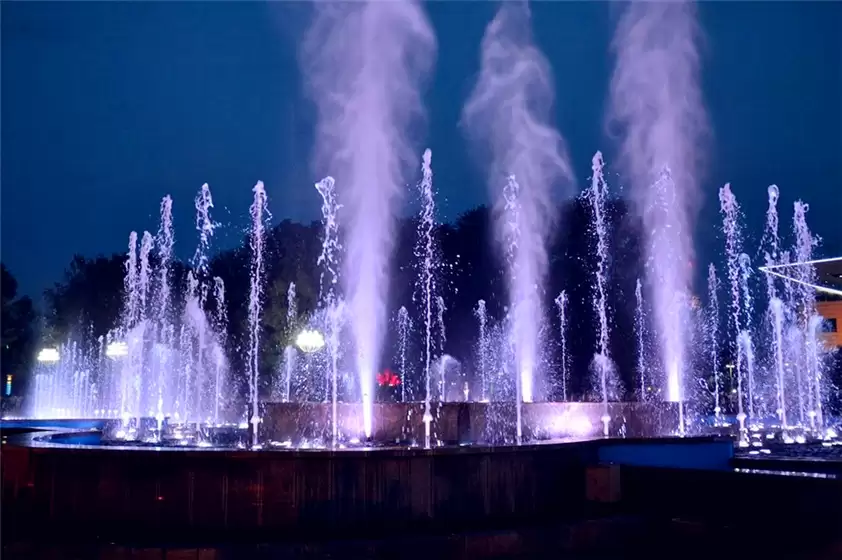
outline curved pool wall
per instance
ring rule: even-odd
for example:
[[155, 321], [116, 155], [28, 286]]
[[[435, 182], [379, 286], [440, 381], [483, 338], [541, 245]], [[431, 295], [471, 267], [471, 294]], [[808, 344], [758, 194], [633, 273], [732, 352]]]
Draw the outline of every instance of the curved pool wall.
[[596, 511], [667, 518], [684, 517], [740, 526], [740, 535], [773, 530], [800, 531], [802, 526], [825, 533], [842, 521], [842, 479], [829, 477], [782, 476], [735, 472], [731, 439], [701, 438], [603, 438], [511, 446], [472, 445], [433, 448], [391, 448], [332, 450], [249, 450], [99, 446], [100, 432], [66, 428], [60, 431], [4, 434], [2, 473], [4, 535], [21, 539], [90, 540], [158, 547], [187, 543], [198, 547], [286, 541], [316, 543], [337, 539], [381, 539], [381, 543], [400, 537], [494, 531], [586, 519]]
[[706, 438], [693, 439], [585, 440], [537, 445], [445, 447], [435, 449], [397, 448], [366, 450], [260, 450], [119, 448], [97, 447], [98, 432], [33, 433], [10, 436], [4, 445], [2, 467], [4, 504], [29, 524], [90, 533], [92, 526], [101, 534], [120, 535], [145, 531], [162, 538], [175, 539], [188, 534], [212, 535], [219, 531], [264, 531], [274, 536], [309, 534], [352, 535], [374, 529], [384, 534], [408, 527], [454, 530], [535, 519], [580, 516], [586, 500], [586, 469], [601, 462], [601, 450], [621, 445], [611, 456], [612, 461], [660, 461], [669, 466], [668, 456], [644, 450], [656, 446], [697, 446], [722, 457], [731, 441]]
[[[512, 443], [516, 440], [515, 403], [462, 402], [431, 403], [431, 432], [433, 441], [443, 444], [489, 444]], [[603, 437], [606, 407], [600, 403], [552, 402], [522, 403], [523, 441], [536, 441], [566, 438]], [[261, 427], [261, 441], [290, 442], [294, 445], [306, 441], [330, 441], [332, 427], [332, 403], [267, 403], [264, 408]], [[611, 402], [607, 405], [608, 435], [612, 437], [648, 437], [673, 435], [678, 429], [678, 409], [676, 403]], [[424, 403], [375, 403], [371, 439], [378, 442], [424, 442]], [[342, 440], [365, 439], [362, 407], [357, 403], [337, 403], [338, 430]]]

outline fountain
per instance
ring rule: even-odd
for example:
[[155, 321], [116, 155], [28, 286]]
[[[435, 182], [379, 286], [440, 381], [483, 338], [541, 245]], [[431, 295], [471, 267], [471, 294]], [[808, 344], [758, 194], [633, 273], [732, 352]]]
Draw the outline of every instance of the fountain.
[[[569, 194], [573, 176], [564, 139], [554, 127], [549, 64], [532, 40], [529, 6], [504, 3], [484, 32], [479, 77], [461, 115], [468, 138], [484, 153], [500, 279], [481, 279], [466, 305], [462, 295], [445, 289], [443, 274], [461, 258], [448, 252], [450, 226], [440, 223], [429, 150], [423, 152], [419, 171], [410, 136], [422, 111], [420, 89], [436, 46], [429, 24], [417, 1], [319, 6], [303, 56], [318, 115], [316, 164], [332, 174], [315, 185], [322, 202], [321, 254], [297, 266], [318, 268], [318, 287], [303, 272], [277, 271], [266, 189], [261, 181], [254, 186], [247, 246], [248, 292], [212, 266], [213, 202], [208, 184], [202, 186], [194, 202], [198, 244], [182, 275], [176, 264], [172, 198], [162, 199], [158, 233], [130, 233], [119, 322], [95, 341], [73, 332], [39, 363], [33, 390], [34, 413], [44, 416], [97, 416], [119, 424], [108, 436], [125, 444], [212, 446], [223, 427], [244, 447], [347, 448], [386, 445], [434, 449], [459, 444], [518, 444], [576, 436], [683, 435], [704, 429], [684, 412], [713, 410], [715, 427], [728, 429], [734, 412], [743, 444], [773, 403], [783, 433], [819, 435], [827, 426], [824, 354], [819, 339], [811, 261], [817, 241], [806, 225], [807, 204], [795, 203], [794, 250], [781, 251], [775, 186], [768, 187], [769, 207], [761, 249], [766, 267], [797, 267], [793, 278], [766, 277], [767, 321], [758, 322], [751, 252], [745, 249], [739, 204], [729, 184], [719, 191], [725, 247], [728, 323], [720, 328], [717, 270], [709, 266], [706, 311], [692, 292], [694, 206], [699, 180], [698, 153], [705, 127], [694, 40], [695, 12], [685, 4], [631, 4], [624, 10], [615, 38], [616, 66], [612, 80], [610, 117], [623, 127], [619, 163], [630, 186], [632, 208], [643, 229], [645, 275], [614, 288], [614, 268], [624, 248], [611, 237], [615, 230], [601, 151], [593, 156], [591, 183], [585, 193], [592, 245], [586, 253], [588, 295], [565, 275], [565, 255], [552, 245], [560, 195]], [[416, 184], [421, 207], [414, 233], [413, 305], [400, 302], [392, 262], [395, 245], [410, 231], [395, 228], [406, 184]], [[736, 361], [736, 399], [732, 408], [722, 370]], [[635, 403], [622, 401], [622, 378], [639, 393]], [[634, 303], [625, 315], [617, 299], [634, 287]], [[627, 335], [628, 361], [618, 342]], [[564, 288], [553, 301], [545, 290]], [[580, 390], [591, 372], [591, 391]], [[594, 349], [581, 360], [580, 346]], [[596, 328], [583, 332], [592, 315]]]
[[602, 154], [598, 151], [594, 156], [592, 162], [592, 179], [591, 188], [585, 192], [593, 214], [592, 233], [596, 242], [596, 248], [595, 252], [597, 263], [595, 271], [593, 307], [598, 319], [599, 330], [596, 355], [594, 357], [594, 367], [597, 373], [600, 396], [603, 404], [603, 415], [601, 419], [604, 426], [604, 435], [608, 437], [610, 417], [608, 411], [609, 390], [614, 388], [615, 382], [612, 378], [613, 367], [608, 348], [609, 333], [607, 304], [606, 297], [606, 262], [608, 254], [606, 221], [604, 213], [607, 196], [607, 185], [604, 179]]
[[477, 303], [474, 314], [478, 322], [478, 333], [477, 354], [476, 358], [478, 365], [478, 372], [480, 379], [481, 388], [480, 393], [480, 400], [484, 401], [488, 399], [489, 392], [488, 387], [488, 355], [489, 349], [488, 326], [488, 319], [487, 308], [485, 300], [480, 299]]
[[727, 275], [730, 287], [731, 296], [729, 322], [728, 321], [729, 335], [733, 334], [730, 343], [731, 354], [735, 356], [736, 366], [738, 417], [742, 417], [741, 424], [744, 420], [742, 386], [743, 372], [742, 359], [743, 353], [739, 349], [739, 338], [742, 331], [741, 316], [741, 301], [739, 256], [741, 252], [742, 243], [741, 232], [739, 228], [739, 206], [730, 188], [730, 184], [726, 184], [719, 192], [720, 206], [723, 217], [723, 230], [725, 237], [725, 246], [727, 266]]
[[639, 400], [644, 403], [647, 400], [646, 379], [648, 368], [647, 369], [645, 340], [646, 334], [646, 321], [643, 296], [642, 284], [639, 278], [636, 280], [635, 293], [636, 306], [635, 311], [635, 328], [637, 335], [637, 370], [639, 377]]
[[252, 224], [250, 235], [251, 261], [250, 287], [248, 309], [248, 337], [249, 343], [247, 352], [250, 414], [249, 422], [252, 432], [251, 442], [253, 447], [258, 445], [258, 426], [260, 422], [259, 408], [258, 377], [260, 361], [260, 348], [259, 343], [261, 304], [265, 270], [264, 257], [266, 220], [268, 219], [267, 199], [263, 183], [258, 181], [253, 190], [254, 194], [254, 199], [250, 209]]
[[708, 279], [707, 283], [708, 293], [708, 299], [706, 323], [706, 336], [710, 358], [710, 365], [713, 378], [713, 403], [714, 421], [717, 426], [721, 423], [722, 408], [720, 404], [720, 398], [722, 390], [719, 367], [720, 367], [719, 348], [719, 302], [718, 298], [719, 282], [714, 264], [710, 264], [708, 270]]
[[559, 320], [559, 333], [561, 348], [561, 370], [562, 400], [566, 402], [568, 398], [569, 372], [568, 370], [569, 364], [569, 358], [567, 346], [567, 309], [568, 301], [566, 292], [562, 291], [555, 300], [558, 312]]
[[399, 341], [398, 344], [398, 350], [400, 367], [401, 389], [401, 401], [406, 403], [407, 399], [406, 388], [408, 380], [407, 373], [407, 347], [412, 329], [412, 321], [406, 308], [407, 307], [401, 306], [398, 312], [397, 323]]
[[[796, 303], [795, 307], [800, 315], [796, 320], [803, 328], [805, 360], [799, 364], [806, 374], [802, 380], [804, 384], [803, 392], [808, 396], [806, 400], [811, 429], [821, 431], [823, 427], [823, 394], [820, 349], [821, 343], [818, 337], [818, 330], [821, 320], [815, 313], [816, 297], [814, 286], [815, 282], [815, 270], [811, 265], [799, 267], [796, 278], [798, 284], [795, 290]], [[807, 224], [806, 216], [809, 206], [800, 200], [795, 202], [793, 224], [795, 239], [794, 255], [799, 263], [810, 263], [813, 258], [813, 249], [819, 242], [813, 237]]]
[[[701, 481], [696, 498], [711, 490], [735, 501], [722, 510], [761, 519], [754, 500], [736, 502], [750, 474], [734, 472], [732, 441], [685, 436], [729, 435], [738, 443], [738, 461], [775, 453], [776, 446], [809, 451], [836, 444], [815, 300], [813, 254], [818, 241], [807, 227], [807, 205], [795, 203], [793, 250], [783, 252], [777, 213], [778, 189], [770, 186], [766, 230], [761, 245], [766, 271], [767, 322], [754, 315], [758, 293], [736, 196], [727, 183], [720, 191], [727, 296], [721, 297], [716, 265], [707, 267], [707, 305], [693, 294], [695, 214], [705, 118], [698, 81], [694, 10], [685, 3], [632, 3], [625, 7], [614, 41], [617, 63], [611, 85], [611, 121], [622, 130], [619, 162], [634, 211], [628, 222], [610, 197], [601, 151], [593, 155], [590, 188], [571, 206], [559, 198], [574, 181], [564, 141], [555, 127], [549, 64], [533, 42], [528, 5], [504, 2], [484, 33], [478, 81], [463, 111], [462, 125], [482, 153], [493, 207], [488, 215], [497, 262], [471, 245], [485, 242], [473, 231], [441, 222], [428, 149], [418, 165], [412, 139], [423, 114], [421, 85], [431, 64], [436, 41], [419, 1], [316, 3], [314, 23], [302, 54], [318, 115], [316, 167], [332, 174], [314, 185], [321, 201], [321, 225], [272, 224], [264, 183], [254, 185], [246, 245], [226, 251], [218, 260], [211, 254], [213, 198], [206, 183], [195, 200], [198, 244], [190, 261], [177, 262], [171, 197], [161, 200], [158, 234], [131, 232], [125, 260], [120, 318], [99, 332], [84, 324], [39, 352], [31, 398], [34, 415], [82, 422], [3, 441], [3, 496], [11, 498], [28, 526], [96, 530], [97, 541], [132, 527], [153, 535], [282, 535], [267, 545], [278, 552], [300, 532], [330, 538], [372, 527], [385, 532], [413, 525], [448, 531], [486, 522], [589, 511], [581, 498], [618, 473], [623, 474], [623, 505], [634, 503], [653, 482], [666, 484], [665, 496]], [[589, 243], [554, 241], [555, 222], [571, 208], [576, 229], [589, 219]], [[401, 200], [416, 183], [421, 205], [417, 221], [399, 222]], [[810, 480], [808, 498], [832, 494], [822, 480]], [[735, 400], [721, 369], [736, 361]], [[646, 459], [626, 477], [630, 448]], [[747, 482], [757, 496], [772, 477], [762, 476]], [[780, 511], [792, 511], [798, 492], [786, 492]], [[711, 478], [692, 472], [698, 461], [718, 472]], [[444, 272], [465, 264], [460, 278], [444, 280]], [[728, 322], [720, 325], [720, 300], [727, 303]], [[624, 402], [623, 381], [638, 394]], [[696, 420], [713, 409], [713, 424]], [[778, 419], [765, 418], [773, 401]]]
[[336, 200], [335, 183], [333, 177], [327, 177], [315, 185], [322, 199], [322, 213], [324, 232], [321, 251], [316, 265], [321, 267], [319, 287], [320, 293], [320, 303], [327, 317], [327, 349], [329, 357], [330, 367], [326, 380], [325, 399], [331, 401], [331, 441], [335, 448], [338, 442], [338, 417], [337, 412], [338, 392], [338, 367], [341, 349], [339, 343], [342, 325], [343, 303], [336, 297], [335, 288], [339, 280], [339, 275], [337, 261], [338, 255], [342, 248], [339, 242], [337, 214], [341, 207]]
[[[439, 302], [436, 295], [438, 262], [434, 237], [435, 217], [435, 209], [432, 184], [431, 151], [425, 150], [422, 160], [422, 179], [419, 185], [420, 196], [422, 205], [418, 225], [418, 231], [415, 255], [420, 265], [418, 280], [418, 290], [422, 312], [424, 333], [424, 414], [423, 418], [425, 434], [424, 436], [425, 446], [429, 447], [431, 443], [432, 412], [431, 407], [432, 392], [431, 379], [432, 374], [431, 370], [433, 346], [433, 306]], [[439, 306], [439, 322], [443, 322], [443, 307]]]
[[[296, 358], [296, 353], [293, 344], [291, 342], [284, 347], [284, 354], [283, 367], [284, 371], [283, 382], [283, 389], [281, 399], [284, 402], [289, 402], [291, 395], [291, 385], [293, 372], [295, 368]], [[290, 282], [287, 294], [287, 336], [291, 338], [293, 335], [293, 329], [297, 323], [298, 318], [296, 294], [296, 287], [294, 282]]]

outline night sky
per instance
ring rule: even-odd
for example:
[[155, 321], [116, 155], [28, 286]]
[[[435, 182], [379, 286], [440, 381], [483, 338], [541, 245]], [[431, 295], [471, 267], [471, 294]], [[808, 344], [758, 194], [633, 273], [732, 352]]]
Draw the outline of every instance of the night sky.
[[[307, 3], [139, 2], [2, 2], [2, 14], [2, 259], [17, 277], [24, 292], [37, 297], [58, 278], [74, 253], [89, 255], [125, 250], [130, 229], [156, 231], [160, 197], [173, 195], [178, 254], [187, 258], [195, 249], [193, 198], [203, 182], [211, 184], [216, 220], [226, 225], [214, 240], [217, 248], [233, 247], [242, 237], [253, 185], [259, 178], [266, 183], [274, 219], [315, 220], [320, 203], [311, 166], [313, 107], [304, 96], [298, 68], [296, 44], [308, 22]], [[799, 197], [811, 203], [810, 225], [824, 240], [820, 253], [828, 257], [842, 251], [842, 2], [703, 2], [699, 10], [705, 32], [703, 86], [714, 134], [697, 245], [701, 267], [720, 249], [714, 228], [718, 223], [717, 188], [729, 180], [745, 209], [749, 227], [760, 237], [768, 183], [781, 186], [782, 228], [790, 229], [792, 202]], [[608, 49], [618, 6], [591, 2], [539, 2], [533, 5], [536, 40], [553, 65], [556, 80], [558, 125], [567, 140], [580, 186], [586, 184], [592, 152], [602, 148], [611, 166], [612, 145], [603, 126], [611, 68]], [[439, 41], [438, 63], [426, 96], [429, 117], [426, 146], [430, 146], [445, 219], [488, 200], [482, 171], [476, 168], [458, 126], [460, 110], [477, 72], [480, 38], [496, 7], [492, 3], [439, 1], [426, 5]]]

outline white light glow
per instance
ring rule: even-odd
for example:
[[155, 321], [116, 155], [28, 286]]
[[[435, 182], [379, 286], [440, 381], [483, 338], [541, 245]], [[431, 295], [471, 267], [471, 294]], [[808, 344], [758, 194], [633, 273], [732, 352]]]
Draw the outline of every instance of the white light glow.
[[115, 359], [128, 355], [128, 346], [126, 342], [120, 341], [116, 341], [108, 344], [107, 348], [105, 353], [108, 358]]
[[325, 345], [325, 340], [323, 335], [319, 331], [313, 330], [302, 330], [297, 336], [295, 342], [296, 345], [302, 352], [309, 353], [315, 352], [322, 349]]
[[43, 363], [57, 363], [60, 359], [60, 355], [58, 349], [54, 348], [45, 348], [40, 350], [37, 356], [37, 361]]

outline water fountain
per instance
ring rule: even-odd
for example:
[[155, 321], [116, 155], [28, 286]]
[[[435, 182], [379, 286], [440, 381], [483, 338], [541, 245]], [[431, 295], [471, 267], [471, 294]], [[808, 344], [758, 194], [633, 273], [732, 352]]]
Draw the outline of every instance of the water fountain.
[[263, 183], [258, 181], [253, 190], [254, 194], [254, 199], [250, 209], [250, 213], [252, 220], [252, 227], [250, 235], [251, 261], [250, 268], [250, 285], [248, 311], [248, 337], [249, 343], [247, 352], [250, 414], [249, 422], [252, 432], [251, 442], [253, 447], [258, 444], [258, 426], [260, 422], [259, 408], [258, 377], [260, 361], [260, 348], [259, 344], [260, 328], [260, 319], [265, 269], [264, 257], [266, 220], [268, 219], [267, 199]]
[[[432, 392], [431, 370], [433, 357], [433, 332], [434, 328], [433, 307], [439, 302], [436, 294], [438, 263], [434, 234], [435, 220], [435, 210], [432, 181], [431, 158], [431, 150], [426, 150], [422, 159], [422, 180], [419, 184], [421, 203], [421, 213], [419, 219], [417, 241], [415, 254], [420, 266], [418, 281], [418, 292], [422, 311], [424, 335], [424, 408], [423, 414], [425, 447], [431, 446], [431, 428], [433, 419], [431, 406]], [[439, 307], [439, 319], [443, 321], [443, 308]]]
[[566, 291], [562, 291], [555, 300], [558, 312], [559, 322], [559, 334], [561, 349], [561, 374], [562, 396], [562, 401], [566, 402], [568, 398], [569, 372], [568, 370], [569, 364], [569, 357], [567, 345], [567, 310], [568, 300]]
[[[334, 174], [315, 185], [322, 200], [322, 231], [317, 305], [299, 314], [297, 299], [317, 290], [303, 283], [267, 284], [273, 276], [267, 193], [261, 182], [254, 186], [248, 247], [249, 289], [244, 298], [212, 273], [209, 261], [215, 227], [210, 187], [203, 185], [195, 201], [198, 243], [185, 275], [176, 279], [171, 198], [161, 200], [159, 232], [129, 235], [121, 321], [97, 343], [70, 340], [40, 364], [35, 383], [35, 408], [45, 415], [94, 415], [119, 420], [123, 440], [198, 445], [200, 431], [229, 424], [252, 431], [247, 446], [328, 447], [389, 444], [434, 448], [456, 443], [521, 443], [574, 435], [628, 436], [635, 415], [664, 410], [660, 426], [651, 421], [642, 432], [687, 434], [684, 405], [707, 410], [691, 390], [711, 375], [715, 425], [727, 424], [722, 348], [736, 361], [736, 413], [744, 441], [773, 399], [782, 428], [796, 423], [818, 434], [826, 424], [823, 368], [811, 266], [801, 267], [793, 282], [767, 278], [769, 349], [754, 313], [755, 290], [750, 253], [744, 250], [739, 206], [728, 184], [720, 192], [729, 294], [728, 325], [720, 330], [717, 269], [708, 268], [708, 303], [704, 319], [692, 312], [693, 204], [699, 179], [695, 152], [704, 127], [695, 45], [649, 40], [668, 27], [692, 33], [696, 15], [686, 6], [629, 5], [617, 30], [611, 114], [625, 127], [619, 162], [631, 185], [631, 200], [644, 231], [646, 275], [634, 283], [634, 364], [621, 364], [622, 352], [611, 338], [623, 336], [609, 268], [620, 251], [610, 240], [609, 195], [601, 152], [593, 157], [591, 185], [586, 192], [593, 245], [585, 260], [593, 269], [590, 295], [581, 303], [577, 286], [568, 283], [554, 300], [559, 330], [547, 328], [553, 302], [544, 292], [558, 255], [549, 255], [558, 199], [573, 182], [564, 140], [553, 126], [549, 66], [532, 41], [529, 7], [505, 3], [485, 31], [478, 82], [465, 107], [462, 124], [477, 147], [488, 151], [487, 180], [494, 208], [491, 214], [505, 293], [481, 293], [474, 310], [444, 291], [442, 242], [429, 150], [423, 153], [417, 190], [421, 203], [415, 242], [414, 305], [388, 310], [398, 203], [419, 174], [408, 132], [421, 109], [419, 87], [435, 47], [428, 22], [416, 1], [317, 7], [313, 33], [304, 51], [319, 116], [317, 161]], [[771, 187], [763, 249], [767, 268], [789, 265], [778, 234], [778, 187]], [[263, 330], [277, 285], [286, 285], [286, 329], [275, 349]], [[816, 242], [806, 225], [806, 204], [795, 205], [795, 264], [810, 261]], [[586, 373], [574, 346], [594, 340], [592, 402], [579, 402], [578, 388]], [[637, 409], [622, 401], [621, 373], [639, 389]], [[582, 303], [596, 318], [591, 340], [580, 335]], [[464, 346], [459, 319], [479, 327]], [[694, 333], [704, 327], [706, 346], [699, 352]], [[280, 366], [263, 362], [266, 356], [284, 355]], [[393, 357], [400, 375], [393, 377], [385, 362]], [[263, 369], [273, 369], [273, 382], [262, 383]], [[238, 394], [238, 379], [246, 380], [247, 396]], [[388, 333], [389, 318], [396, 314], [396, 333]], [[774, 380], [774, 400], [764, 382]], [[664, 93], [661, 82], [677, 85]], [[236, 307], [245, 298], [247, 314]], [[151, 418], [156, 428], [143, 431]], [[407, 69], [407, 57], [419, 64]]]
[[[283, 371], [284, 369], [283, 384], [283, 389], [281, 399], [284, 402], [290, 402], [292, 376], [295, 369], [296, 359], [296, 352], [291, 340], [290, 343], [285, 346], [284, 350]], [[293, 334], [292, 330], [295, 326], [298, 318], [296, 294], [296, 286], [294, 282], [290, 282], [287, 294], [287, 336], [291, 338]]]
[[408, 380], [407, 371], [407, 353], [409, 340], [412, 330], [412, 321], [406, 307], [401, 306], [398, 312], [397, 322], [398, 334], [398, 351], [400, 368], [401, 388], [401, 401], [406, 403], [407, 399], [406, 388]]
[[488, 319], [487, 308], [485, 300], [480, 299], [477, 303], [474, 314], [478, 322], [478, 337], [476, 361], [477, 361], [481, 387], [480, 392], [480, 400], [484, 401], [488, 399], [488, 378], [489, 374], [488, 369], [488, 352], [489, 348], [488, 329]]
[[[803, 378], [804, 387], [803, 391], [807, 396], [806, 400], [811, 429], [821, 431], [823, 427], [823, 394], [820, 349], [821, 343], [818, 337], [818, 328], [821, 320], [815, 313], [816, 296], [814, 287], [815, 281], [815, 271], [813, 266], [799, 266], [796, 278], [799, 283], [795, 289], [796, 306], [799, 316], [797, 320], [804, 332], [805, 345], [804, 343], [805, 360], [800, 365], [806, 374]], [[794, 255], [799, 263], [809, 263], [813, 258], [813, 249], [818, 243], [810, 231], [805, 217], [809, 206], [800, 200], [795, 202], [793, 224], [795, 239]]]
[[730, 188], [730, 184], [726, 184], [719, 190], [720, 208], [723, 218], [723, 232], [725, 236], [725, 249], [727, 268], [727, 274], [731, 295], [729, 320], [728, 324], [730, 341], [730, 350], [736, 361], [737, 399], [738, 412], [737, 417], [741, 427], [741, 432], [745, 438], [745, 421], [746, 417], [743, 407], [743, 353], [739, 342], [742, 331], [742, 317], [739, 257], [742, 247], [742, 241], [739, 218], [739, 206]]
[[606, 218], [605, 217], [605, 205], [607, 198], [607, 184], [604, 179], [602, 154], [598, 151], [592, 159], [592, 181], [590, 189], [585, 193], [590, 204], [593, 217], [592, 234], [596, 243], [595, 253], [597, 262], [594, 276], [594, 292], [593, 307], [598, 319], [599, 330], [596, 355], [594, 357], [594, 367], [597, 373], [600, 397], [603, 404], [603, 415], [601, 419], [604, 427], [604, 435], [608, 437], [610, 417], [608, 411], [609, 390], [616, 384], [612, 379], [613, 366], [608, 349], [609, 331], [606, 286], [607, 277], [606, 262], [608, 255]]
[[[317, 3], [314, 27], [305, 54], [318, 107], [320, 162], [333, 175], [315, 185], [322, 200], [321, 253], [292, 272], [272, 261], [285, 240], [271, 228], [267, 192], [261, 181], [254, 186], [246, 246], [230, 253], [242, 262], [248, 282], [224, 282], [208, 259], [214, 229], [210, 188], [204, 184], [195, 203], [199, 244], [182, 277], [175, 259], [171, 198], [163, 198], [158, 235], [130, 233], [121, 317], [112, 330], [93, 342], [82, 335], [40, 352], [33, 397], [36, 414], [55, 417], [97, 416], [91, 431], [32, 434], [29, 444], [53, 446], [42, 453], [13, 451], [27, 476], [4, 476], [4, 496], [27, 497], [57, 526], [125, 527], [146, 519], [173, 535], [217, 529], [311, 531], [385, 526], [478, 523], [557, 510], [564, 496], [582, 496], [582, 479], [618, 472], [603, 464], [641, 444], [649, 455], [682, 456], [691, 444], [684, 436], [708, 430], [695, 416], [709, 412], [708, 394], [697, 402], [699, 384], [713, 396], [714, 431], [738, 436], [745, 454], [770, 450], [765, 443], [832, 443], [811, 261], [817, 241], [807, 227], [805, 203], [795, 203], [794, 251], [781, 252], [777, 218], [778, 189], [769, 188], [765, 267], [795, 266], [798, 273], [782, 281], [767, 277], [769, 345], [752, 309], [757, 296], [736, 197], [727, 184], [720, 192], [727, 274], [728, 325], [721, 329], [716, 266], [708, 267], [706, 311], [692, 293], [694, 210], [699, 181], [696, 154], [704, 117], [698, 86], [693, 11], [682, 3], [631, 3], [624, 12], [615, 42], [619, 62], [612, 83], [612, 113], [624, 130], [621, 158], [646, 254], [630, 278], [614, 274], [624, 243], [616, 243], [602, 155], [596, 152], [586, 199], [593, 245], [582, 258], [591, 275], [566, 274], [566, 255], [550, 244], [562, 187], [573, 182], [564, 142], [553, 126], [549, 66], [531, 40], [528, 6], [505, 2], [484, 35], [479, 81], [464, 111], [464, 126], [489, 153], [488, 182], [494, 205], [491, 215], [500, 266], [461, 294], [446, 292], [442, 280], [451, 229], [438, 221], [429, 149], [422, 155], [414, 278], [391, 266], [394, 247], [408, 231], [395, 228], [401, 198], [419, 175], [409, 134], [421, 108], [419, 87], [435, 47], [432, 32], [417, 1]], [[736, 360], [736, 402], [732, 408], [720, 369], [726, 360]], [[779, 424], [764, 425], [772, 378]], [[637, 402], [622, 401], [620, 374], [638, 387]], [[408, 293], [391, 285], [398, 278], [414, 286], [413, 305], [402, 305]], [[730, 442], [704, 441], [721, 458], [731, 453]], [[724, 460], [716, 479], [725, 480], [734, 465]], [[668, 478], [683, 481], [688, 469], [673, 468]], [[648, 452], [663, 445], [678, 445], [678, 451]], [[546, 287], [566, 288], [550, 301]], [[548, 328], [552, 311], [558, 314], [558, 330]], [[187, 448], [191, 453], [160, 452], [161, 448]], [[656, 442], [636, 438], [678, 435]]]
[[713, 403], [714, 421], [717, 426], [722, 422], [722, 408], [720, 404], [720, 397], [722, 393], [722, 388], [720, 374], [719, 341], [719, 326], [720, 316], [718, 294], [720, 284], [716, 272], [715, 266], [710, 264], [708, 270], [707, 288], [708, 292], [708, 299], [706, 323], [706, 337], [709, 351], [711, 372], [713, 377]]
[[341, 207], [336, 198], [335, 183], [333, 177], [327, 177], [315, 185], [322, 199], [322, 214], [324, 230], [321, 252], [316, 265], [321, 267], [320, 283], [320, 303], [327, 317], [327, 349], [330, 367], [326, 380], [325, 400], [331, 401], [331, 440], [334, 447], [338, 444], [338, 415], [337, 411], [338, 395], [338, 370], [341, 350], [340, 341], [344, 308], [342, 301], [338, 299], [335, 288], [339, 280], [338, 255], [342, 248], [339, 241], [337, 214]]
[[646, 318], [644, 304], [642, 285], [640, 278], [636, 279], [635, 294], [636, 305], [635, 310], [635, 328], [637, 335], [637, 372], [639, 376], [639, 400], [643, 402], [647, 401], [647, 355], [645, 342], [646, 334]]

